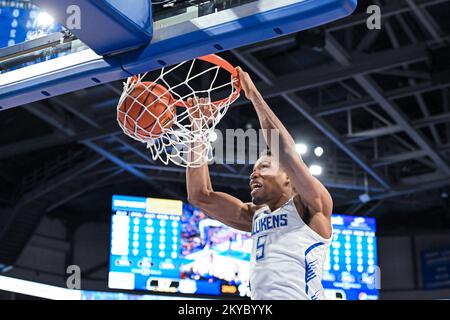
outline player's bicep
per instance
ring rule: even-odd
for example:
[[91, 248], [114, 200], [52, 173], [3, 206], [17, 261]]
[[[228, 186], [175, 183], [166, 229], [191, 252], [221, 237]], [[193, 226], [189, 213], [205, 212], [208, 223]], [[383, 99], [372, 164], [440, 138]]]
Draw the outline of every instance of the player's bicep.
[[251, 204], [245, 203], [238, 199], [228, 194], [220, 192], [210, 191], [192, 204], [197, 206], [211, 217], [218, 220], [223, 223], [236, 229], [247, 232], [251, 231], [252, 218], [253, 214], [253, 209]]
[[301, 195], [302, 199], [311, 210], [315, 212], [321, 212], [326, 216], [331, 215], [333, 206], [332, 199], [328, 191], [320, 181], [310, 173], [309, 169], [299, 156], [294, 155], [282, 161], [282, 166], [288, 175], [292, 185], [296, 191]]

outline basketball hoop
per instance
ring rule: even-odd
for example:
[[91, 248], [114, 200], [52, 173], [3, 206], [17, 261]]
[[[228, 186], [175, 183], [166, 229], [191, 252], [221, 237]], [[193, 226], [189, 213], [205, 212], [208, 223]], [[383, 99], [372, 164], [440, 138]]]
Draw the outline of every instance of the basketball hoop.
[[[167, 68], [162, 68], [155, 80], [145, 80], [153, 75], [146, 73], [130, 77], [124, 85], [124, 90], [117, 107], [117, 120], [124, 133], [135, 140], [146, 143], [153, 160], [160, 159], [165, 165], [170, 162], [183, 167], [198, 167], [213, 159], [211, 137], [216, 127], [227, 111], [230, 105], [239, 98], [241, 89], [238, 82], [238, 74], [235, 68], [227, 61], [216, 55], [208, 55]], [[187, 101], [191, 98], [204, 98], [203, 102], [191, 104]], [[201, 112], [206, 107], [214, 111], [208, 114]], [[191, 121], [191, 116], [195, 114], [195, 126]], [[191, 153], [195, 157], [188, 157]]]

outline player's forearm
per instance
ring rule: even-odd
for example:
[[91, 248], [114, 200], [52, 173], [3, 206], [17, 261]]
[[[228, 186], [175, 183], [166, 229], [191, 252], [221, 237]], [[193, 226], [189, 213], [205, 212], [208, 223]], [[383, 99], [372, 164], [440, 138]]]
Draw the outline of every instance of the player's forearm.
[[[209, 173], [208, 165], [205, 158], [203, 160], [203, 152], [196, 153], [198, 152], [191, 151], [189, 155], [190, 162], [198, 164], [199, 163], [205, 163], [198, 168], [188, 167], [186, 171], [186, 178], [188, 197], [190, 201], [194, 202], [212, 190], [212, 186]], [[198, 143], [200, 142], [192, 142], [198, 145], [191, 145], [191, 150], [199, 149], [203, 149], [203, 146]]]
[[211, 182], [209, 176], [209, 170], [207, 164], [206, 164], [199, 168], [187, 168], [187, 181], [188, 201], [193, 205], [197, 207], [207, 214], [212, 218], [216, 219], [225, 224], [234, 228], [248, 232], [251, 230], [251, 214], [243, 214], [248, 211], [248, 206], [244, 204], [239, 200], [227, 194], [220, 192], [214, 192], [211, 187]]
[[[266, 141], [268, 145], [271, 149], [272, 153], [278, 153], [286, 155], [290, 154], [295, 151], [295, 143], [292, 137], [285, 127], [282, 123], [270, 108], [265, 101], [259, 92], [256, 91], [251, 97], [251, 101], [253, 104], [257, 113], [260, 123], [262, 129], [264, 129], [264, 134]], [[272, 130], [276, 130], [279, 136], [279, 143], [278, 148], [272, 148], [272, 144], [271, 139]]]
[[187, 185], [188, 197], [189, 198], [193, 199], [207, 192], [212, 191], [211, 181], [209, 175], [209, 171], [206, 163], [204, 165], [198, 168], [187, 168], [186, 181]]

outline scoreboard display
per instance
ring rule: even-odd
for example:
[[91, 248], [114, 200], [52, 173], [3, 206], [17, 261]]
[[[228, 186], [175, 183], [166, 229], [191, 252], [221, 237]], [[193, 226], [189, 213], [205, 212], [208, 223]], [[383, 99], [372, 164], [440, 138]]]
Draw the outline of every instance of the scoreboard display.
[[110, 272], [109, 283], [111, 287], [119, 287], [125, 289], [134, 289], [151, 290], [159, 284], [157, 278], [179, 278], [180, 261], [179, 257], [180, 251], [181, 218], [183, 213], [183, 202], [175, 200], [152, 199], [129, 197], [115, 197], [113, 199], [113, 207], [111, 247]]
[[[24, 42], [44, 37], [55, 32], [59, 32], [63, 30], [62, 26], [54, 22], [50, 16], [28, 1], [24, 1], [0, 0], [0, 48], [5, 48], [24, 43]], [[66, 50], [50, 53], [48, 48], [25, 55], [21, 55], [18, 59], [11, 59], [11, 61], [6, 61], [3, 65], [0, 74], [20, 68], [62, 56], [67, 54]]]
[[8, 6], [0, 2], [0, 47], [7, 47], [23, 42], [31, 36], [30, 32], [35, 31], [34, 22], [37, 15], [37, 11], [32, 9], [28, 6], [21, 6], [18, 4]]
[[359, 217], [333, 214], [332, 218], [333, 232], [333, 238], [325, 264], [323, 278], [323, 285], [325, 289], [326, 296], [330, 299], [361, 300], [373, 300], [378, 299], [379, 277], [380, 274], [377, 265], [377, 247], [375, 233], [376, 229], [375, 218]]
[[[246, 297], [250, 296], [249, 279], [250, 256], [252, 245], [251, 235], [228, 227], [217, 221], [212, 219], [196, 208], [177, 200], [123, 196], [115, 195], [112, 200], [111, 239], [108, 283], [110, 288], [117, 289], [148, 291], [156, 293], [167, 293], [197, 295]], [[378, 298], [375, 219], [342, 215], [333, 215], [333, 240], [324, 266], [323, 283], [327, 299], [345, 299], [358, 300]]]
[[178, 200], [174, 200], [120, 196], [113, 196], [109, 276], [108, 281], [110, 288], [184, 294], [248, 296], [248, 290], [251, 241], [250, 235], [227, 227], [215, 220], [210, 219], [199, 210]]
[[19, 1], [0, 1], [0, 47], [6, 47], [21, 43], [25, 41], [30, 40], [47, 35], [54, 32], [60, 31], [62, 27], [43, 18], [48, 16], [44, 16], [41, 10], [40, 10], [29, 2]]

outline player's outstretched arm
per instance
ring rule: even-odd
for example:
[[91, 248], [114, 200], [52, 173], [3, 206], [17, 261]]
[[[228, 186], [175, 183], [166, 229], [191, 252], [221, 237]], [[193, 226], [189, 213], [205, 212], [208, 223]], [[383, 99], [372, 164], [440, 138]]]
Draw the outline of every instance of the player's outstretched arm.
[[[202, 144], [191, 146], [191, 150], [196, 150], [197, 152], [191, 151], [189, 155], [191, 161], [198, 163], [205, 163], [200, 167], [196, 168], [188, 167], [186, 177], [188, 200], [191, 204], [201, 209], [211, 217], [216, 219], [227, 225], [236, 229], [249, 232], [251, 228], [253, 212], [253, 205], [250, 203], [245, 203], [229, 194], [213, 191], [209, 173], [208, 164], [200, 158], [203, 154], [200, 149]], [[196, 122], [200, 116], [194, 112], [191, 114], [192, 130], [196, 129]], [[199, 100], [190, 100], [189, 104], [202, 106], [207, 105], [206, 100], [201, 99]], [[206, 107], [197, 111], [195, 112], [208, 112]]]
[[279, 136], [279, 144], [278, 148], [271, 148], [271, 153], [279, 159], [281, 167], [285, 170], [296, 192], [301, 193], [301, 199], [308, 207], [311, 214], [322, 214], [328, 218], [332, 215], [332, 199], [329, 193], [319, 180], [311, 175], [308, 168], [296, 150], [294, 140], [281, 122], [269, 107], [256, 87], [248, 74], [238, 67], [239, 78], [243, 90], [246, 96], [253, 104], [258, 115], [261, 127], [266, 130], [265, 135], [266, 140], [269, 147], [271, 146], [270, 135], [271, 130], [278, 130]]

